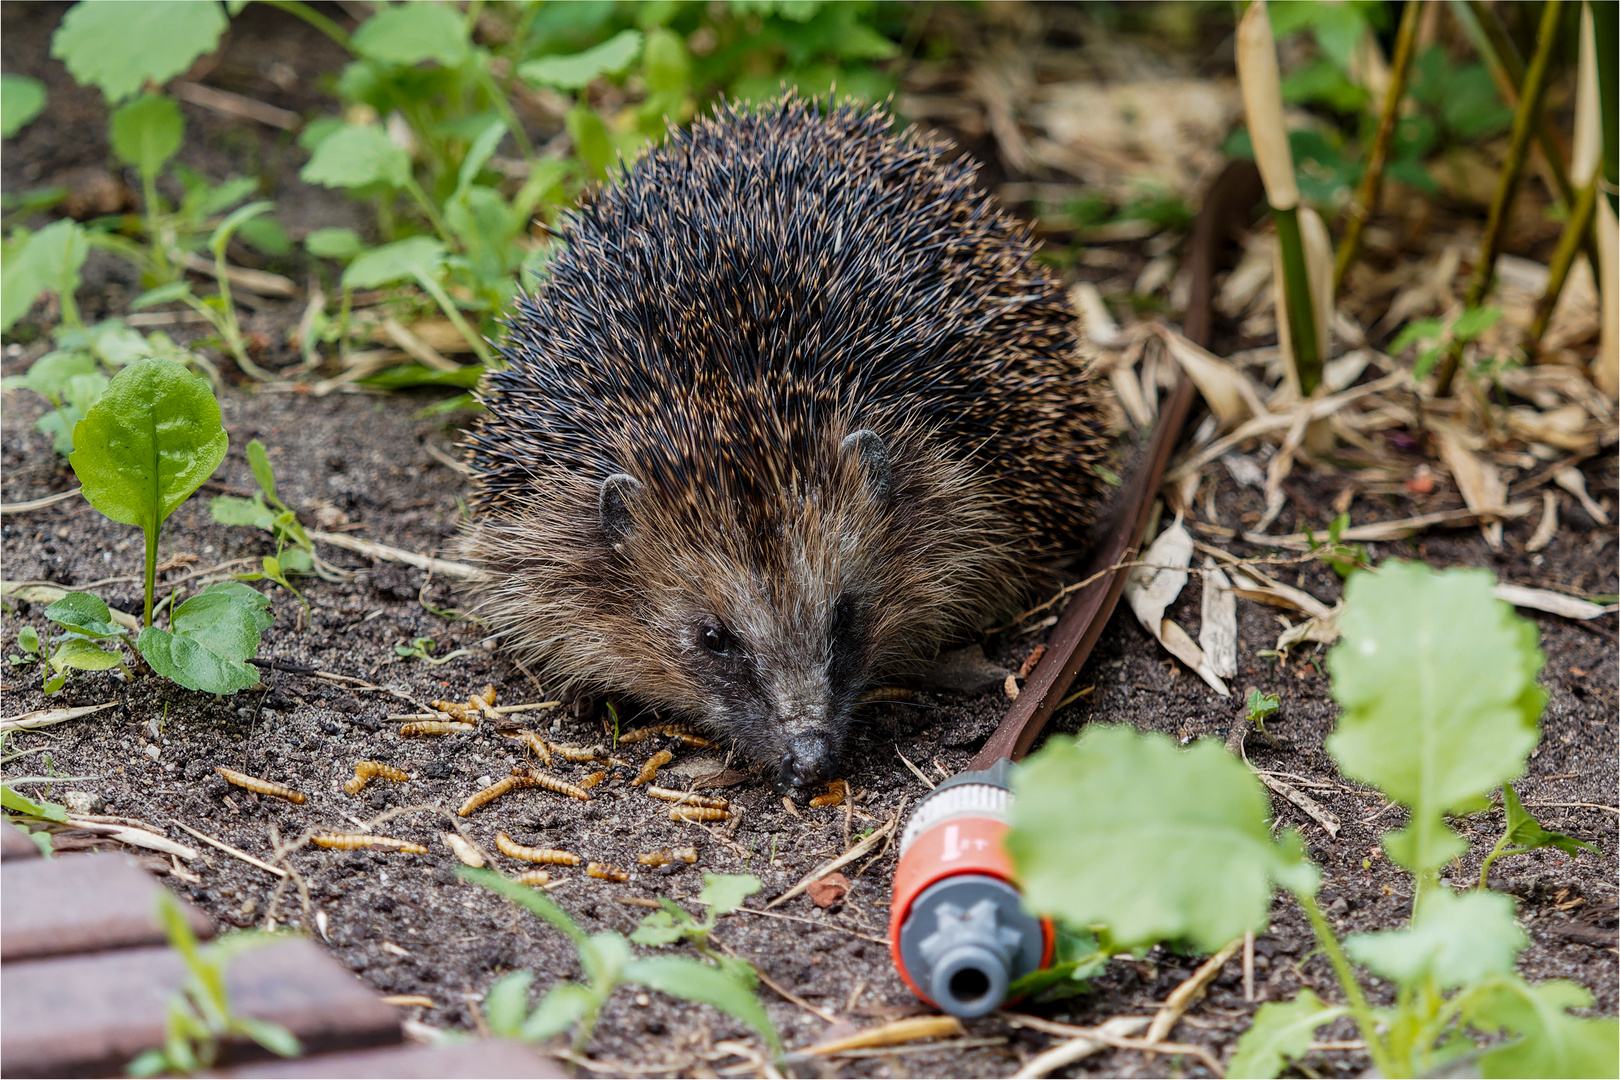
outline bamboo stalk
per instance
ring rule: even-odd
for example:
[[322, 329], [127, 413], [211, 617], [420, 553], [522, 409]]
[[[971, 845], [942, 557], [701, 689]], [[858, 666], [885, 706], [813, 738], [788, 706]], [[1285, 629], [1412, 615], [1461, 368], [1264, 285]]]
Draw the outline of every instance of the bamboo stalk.
[[1332, 293], [1337, 296], [1345, 276], [1359, 254], [1362, 232], [1367, 222], [1376, 211], [1389, 150], [1397, 123], [1400, 103], [1405, 94], [1421, 14], [1422, 0], [1407, 0], [1400, 21], [1389, 81], [1382, 107], [1377, 131], [1368, 155], [1366, 169], [1351, 205], [1345, 233], [1334, 266]]
[[[1526, 74], [1514, 120], [1509, 154], [1494, 195], [1473, 276], [1465, 298], [1466, 308], [1478, 307], [1489, 292], [1506, 225], [1528, 153], [1530, 137], [1538, 125], [1546, 87], [1546, 76], [1557, 35], [1557, 24], [1563, 0], [1547, 0], [1542, 13], [1536, 51]], [[1437, 377], [1436, 396], [1449, 396], [1462, 350], [1462, 343], [1454, 342], [1447, 350]]]
[[1529, 339], [1532, 344], [1539, 342], [1545, 333], [1575, 259], [1584, 246], [1583, 242], [1590, 234], [1596, 203], [1599, 181], [1595, 176], [1580, 192], [1566, 222], [1550, 265], [1548, 285], [1538, 304], [1534, 319], [1529, 330]]

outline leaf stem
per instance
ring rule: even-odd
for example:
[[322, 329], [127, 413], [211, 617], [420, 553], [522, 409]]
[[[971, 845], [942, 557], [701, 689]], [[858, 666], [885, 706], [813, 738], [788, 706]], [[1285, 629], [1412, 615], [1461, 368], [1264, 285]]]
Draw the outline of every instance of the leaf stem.
[[271, 6], [287, 12], [299, 18], [326, 35], [347, 51], [352, 51], [350, 35], [333, 21], [300, 0], [264, 0]]
[[1375, 1066], [1382, 1076], [1391, 1077], [1400, 1075], [1384, 1042], [1378, 1032], [1376, 1019], [1342, 946], [1316, 901], [1315, 896], [1309, 893], [1295, 893], [1296, 898], [1306, 914], [1334, 969]]
[[143, 526], [145, 545], [145, 564], [144, 575], [145, 595], [143, 627], [150, 627], [152, 623], [155, 587], [155, 577], [160, 524], [156, 519], [157, 511], [154, 507], [152, 523]]
[[1575, 259], [1590, 235], [1590, 228], [1595, 212], [1599, 178], [1595, 176], [1579, 193], [1566, 222], [1550, 265], [1549, 282], [1537, 308], [1529, 333], [1531, 343], [1538, 343], [1545, 333]]
[[1343, 280], [1359, 254], [1363, 228], [1376, 211], [1389, 150], [1398, 121], [1399, 105], [1404, 97], [1423, 5], [1422, 0], [1407, 0], [1400, 21], [1390, 75], [1375, 137], [1369, 150], [1366, 169], [1351, 205], [1349, 217], [1334, 268], [1333, 294], [1337, 296]]
[[482, 338], [466, 321], [444, 288], [427, 273], [416, 272], [415, 277], [418, 282], [436, 301], [452, 323], [474, 350], [486, 367], [494, 367], [493, 358]]
[[1319, 352], [1314, 308], [1299, 222], [1298, 206], [1273, 210], [1283, 269], [1286, 310], [1301, 395], [1308, 396], [1320, 385], [1322, 378], [1322, 358]]
[[1509, 842], [1509, 835], [1505, 832], [1482, 863], [1479, 877], [1478, 890], [1483, 892], [1487, 890], [1488, 872], [1492, 865], [1501, 855], [1509, 853], [1506, 849]]
[[[1538, 126], [1550, 60], [1557, 39], [1558, 19], [1563, 0], [1547, 0], [1542, 12], [1536, 51], [1526, 74], [1514, 120], [1509, 154], [1491, 204], [1485, 232], [1465, 301], [1467, 308], [1478, 307], [1489, 292], [1507, 221], [1526, 160], [1531, 136]], [[1453, 342], [1445, 353], [1437, 379], [1435, 396], [1449, 396], [1463, 347], [1461, 342]]]

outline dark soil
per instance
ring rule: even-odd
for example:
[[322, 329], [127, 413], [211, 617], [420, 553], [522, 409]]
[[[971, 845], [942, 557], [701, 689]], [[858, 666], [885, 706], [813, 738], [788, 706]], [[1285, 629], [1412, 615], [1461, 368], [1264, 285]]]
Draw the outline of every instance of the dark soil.
[[[78, 778], [38, 790], [46, 798], [84, 791], [98, 812], [137, 819], [204, 854], [184, 869], [147, 854], [149, 865], [221, 923], [264, 925], [277, 879], [182, 832], [181, 823], [260, 858], [311, 827], [347, 830], [390, 809], [404, 811], [377, 831], [426, 845], [428, 855], [300, 850], [289, 861], [310, 887], [309, 916], [291, 888], [276, 903], [277, 923], [304, 928], [381, 993], [426, 995], [435, 1005], [403, 1008], [405, 1016], [439, 1028], [479, 1028], [478, 1003], [494, 978], [517, 967], [537, 971], [539, 989], [582, 974], [563, 937], [490, 893], [457, 880], [446, 815], [525, 755], [491, 727], [440, 738], [402, 739], [384, 717], [495, 685], [502, 704], [549, 700], [555, 685], [494, 652], [478, 625], [437, 615], [464, 602], [445, 582], [408, 567], [323, 549], [353, 581], [300, 580], [309, 608], [282, 588], [267, 587], [277, 617], [258, 654], [271, 663], [263, 688], [215, 699], [153, 678], [77, 674], [58, 696], [39, 694], [37, 667], [8, 671], [4, 713], [117, 701], [118, 709], [9, 740], [6, 750], [49, 748], [22, 760], [30, 773]], [[517, 791], [464, 819], [469, 835], [493, 852], [495, 831], [635, 871], [624, 885], [560, 867], [552, 894], [587, 930], [632, 931], [653, 897], [691, 903], [705, 872], [757, 874], [772, 897], [925, 794], [897, 750], [936, 779], [962, 769], [1008, 705], [999, 689], [976, 697], [921, 691], [913, 702], [870, 705], [848, 755], [852, 808], [788, 807], [766, 779], [745, 769], [724, 792], [741, 814], [722, 828], [680, 823], [616, 775], [586, 803], [538, 790]], [[1116, 615], [1075, 686], [1096, 689], [1055, 718], [1054, 733], [1093, 723], [1125, 723], [1190, 739], [1226, 736], [1250, 685], [1281, 695], [1283, 707], [1248, 745], [1249, 760], [1306, 790], [1344, 824], [1336, 839], [1279, 797], [1278, 822], [1301, 829], [1323, 871], [1322, 903], [1341, 933], [1393, 927], [1409, 915], [1410, 880], [1377, 852], [1380, 834], [1403, 823], [1376, 792], [1341, 779], [1322, 746], [1337, 714], [1318, 655], [1300, 651], [1283, 664], [1261, 658], [1279, 633], [1275, 610], [1239, 600], [1240, 673], [1225, 699], [1166, 656], [1127, 615]], [[453, 556], [466, 481], [427, 450], [454, 442], [446, 421], [414, 418], [429, 398], [274, 395], [235, 388], [221, 402], [233, 449], [211, 483], [167, 522], [161, 554], [166, 587], [227, 561], [272, 553], [264, 534], [212, 522], [206, 496], [254, 487], [242, 450], [253, 437], [268, 445], [283, 498], [306, 513], [346, 516], [357, 535], [417, 552]], [[1615, 618], [1582, 624], [1531, 612], [1546, 652], [1544, 738], [1518, 791], [1546, 826], [1598, 844], [1602, 857], [1541, 852], [1499, 862], [1492, 884], [1513, 894], [1532, 943], [1519, 964], [1528, 979], [1572, 978], [1593, 990], [1600, 1013], [1616, 1013], [1617, 689]], [[800, 896], [773, 917], [739, 913], [724, 920], [717, 937], [783, 987], [828, 1013], [863, 1023], [924, 1011], [895, 974], [885, 942], [894, 849], [847, 869], [853, 887], [842, 905], [826, 912]], [[4, 578], [93, 589], [122, 611], [139, 611], [140, 535], [75, 500], [3, 520]], [[1538, 557], [1522, 553], [1534, 520], [1509, 523], [1504, 551], [1492, 553], [1472, 527], [1374, 547], [1373, 555], [1488, 567], [1502, 580], [1590, 595], [1617, 592], [1615, 534], [1564, 498], [1561, 532]], [[612, 997], [587, 1053], [628, 1066], [692, 1074], [731, 1060], [715, 1043], [748, 1033], [716, 1011], [629, 989]], [[46, 76], [64, 124], [31, 127], [30, 142], [6, 146], [7, 191], [48, 182], [18, 160], [104, 167], [99, 98], [80, 102], [42, 44], [57, 10], [6, 5], [5, 69]], [[1005, 1076], [1052, 1041], [992, 1018], [967, 1025], [994, 1045], [844, 1061], [837, 1075]], [[1199, 962], [1157, 949], [1143, 960], [1114, 960], [1089, 994], [1043, 1010], [1052, 1018], [1086, 1024], [1152, 1010]], [[1297, 907], [1280, 899], [1254, 958], [1257, 1001], [1287, 999], [1304, 985], [1337, 1000], [1337, 985]], [[44, 406], [26, 391], [5, 394], [1, 500], [13, 504], [73, 487], [73, 475], [32, 425]], [[1234, 959], [1170, 1036], [1225, 1052], [1253, 1015]], [[1278, 531], [1325, 525], [1344, 474], [1296, 472]], [[1203, 1075], [1199, 1063], [1112, 1050], [1081, 1062], [1079, 1075]], [[517, 716], [560, 743], [592, 744], [612, 734], [599, 713], [565, 708]], [[1355, 524], [1460, 505], [1445, 488], [1426, 498], [1357, 495], [1349, 511]], [[301, 202], [293, 158], [275, 167], [280, 205], [324, 225], [355, 211], [345, 203]], [[827, 1021], [762, 989], [785, 1043], [800, 1047], [827, 1031]], [[1468, 882], [1503, 826], [1500, 810], [1456, 822], [1474, 847], [1447, 876]], [[234, 768], [307, 793], [301, 806], [227, 787], [215, 766]], [[1260, 511], [1261, 496], [1218, 473], [1218, 527]], [[358, 760], [386, 761], [411, 775], [407, 784], [375, 781], [356, 797], [342, 789]], [[438, 667], [396, 657], [394, 647], [422, 636], [471, 654]], [[48, 631], [40, 606], [17, 603], [0, 624], [0, 650], [14, 653], [22, 626]], [[1341, 583], [1313, 562], [1277, 574], [1331, 604]], [[1584, 465], [1588, 488], [1613, 513], [1619, 493], [1613, 456]], [[278, 343], [299, 312], [285, 304], [261, 315], [272, 365], [294, 359]], [[695, 843], [700, 861], [654, 871], [636, 866], [637, 853]], [[682, 777], [719, 771], [727, 755], [672, 745]], [[1367, 1065], [1357, 1052], [1322, 1052], [1308, 1061], [1322, 1075], [1354, 1075]], [[990, 659], [1015, 669], [1039, 638], [991, 641]], [[3, 373], [19, 374], [44, 350], [40, 344], [7, 348]], [[1192, 588], [1170, 613], [1196, 636], [1199, 599]], [[637, 766], [663, 744], [649, 739], [620, 752]], [[329, 62], [291, 48], [285, 61], [302, 72]], [[309, 104], [260, 89], [254, 95], [295, 109]], [[188, 107], [188, 121], [212, 132], [219, 121]], [[559, 763], [556, 771], [577, 781], [592, 767]], [[349, 682], [298, 673], [312, 667]]]

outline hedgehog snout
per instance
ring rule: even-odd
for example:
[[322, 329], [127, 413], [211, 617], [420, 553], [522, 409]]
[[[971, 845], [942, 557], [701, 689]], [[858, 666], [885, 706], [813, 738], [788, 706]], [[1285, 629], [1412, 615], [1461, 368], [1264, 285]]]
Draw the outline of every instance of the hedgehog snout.
[[837, 775], [838, 752], [831, 739], [822, 732], [806, 732], [791, 736], [779, 763], [781, 785], [804, 788], [828, 782]]

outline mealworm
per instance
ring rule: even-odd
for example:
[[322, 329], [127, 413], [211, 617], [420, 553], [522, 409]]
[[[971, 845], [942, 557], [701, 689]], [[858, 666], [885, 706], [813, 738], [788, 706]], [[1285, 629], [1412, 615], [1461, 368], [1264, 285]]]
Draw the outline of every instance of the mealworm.
[[262, 795], [276, 797], [298, 804], [304, 803], [307, 796], [286, 786], [271, 782], [223, 767], [216, 767], [216, 771], [220, 774], [231, 784]]
[[493, 710], [497, 699], [497, 688], [492, 684], [486, 686], [482, 694], [470, 695], [469, 702], [470, 706], [477, 708], [490, 718], [497, 718]]
[[468, 798], [458, 811], [458, 816], [467, 817], [479, 808], [497, 798], [519, 787], [526, 786], [526, 777], [509, 775], [482, 789]]
[[659, 768], [673, 760], [673, 754], [666, 749], [653, 755], [641, 768], [633, 782], [633, 786], [649, 782], [654, 779]]
[[580, 783], [581, 787], [588, 790], [593, 788], [604, 781], [608, 775], [606, 771], [599, 771], [588, 775]]
[[700, 748], [712, 747], [716, 744], [711, 740], [699, 734], [689, 724], [667, 724], [638, 728], [620, 737], [618, 741], [622, 744], [639, 742], [654, 735], [662, 735], [676, 739], [688, 745]]
[[514, 776], [520, 778], [524, 786], [535, 787], [587, 801], [591, 799], [589, 792], [578, 785], [534, 769], [520, 766], [513, 768]]
[[531, 870], [515, 876], [512, 880], [517, 883], [534, 887], [542, 887], [549, 883], [549, 872], [542, 870]]
[[399, 734], [403, 737], [442, 735], [475, 730], [476, 724], [459, 721], [443, 721], [433, 720], [407, 723], [400, 727]]
[[814, 808], [841, 805], [848, 793], [848, 782], [840, 778], [827, 784], [828, 793], [809, 799], [809, 806]]
[[695, 863], [697, 859], [697, 853], [694, 846], [680, 849], [666, 849], [637, 855], [637, 862], [643, 865], [655, 867], [666, 865], [677, 860], [688, 864]]
[[554, 743], [548, 743], [551, 752], [567, 761], [579, 763], [600, 760], [608, 758], [608, 749], [602, 745], [587, 747], [575, 747]]
[[729, 802], [724, 798], [703, 795], [693, 792], [684, 792], [650, 785], [646, 790], [646, 794], [657, 799], [693, 806], [723, 809], [729, 808]]
[[327, 833], [311, 835], [311, 841], [318, 847], [341, 850], [353, 850], [361, 848], [375, 848], [396, 850], [404, 853], [427, 854], [429, 850], [423, 846], [397, 838], [356, 833]]
[[508, 835], [502, 831], [497, 833], [496, 842], [497, 849], [509, 857], [536, 863], [549, 864], [576, 865], [581, 861], [579, 856], [560, 850], [521, 845], [512, 841]]
[[586, 873], [590, 877], [618, 882], [628, 881], [630, 876], [628, 872], [606, 864], [595, 862], [590, 862], [587, 867]]
[[677, 806], [671, 809], [669, 816], [671, 820], [682, 821], [716, 821], [725, 820], [730, 817], [729, 809], [723, 808], [696, 806]]
[[351, 794], [358, 794], [373, 777], [380, 777], [399, 783], [408, 782], [407, 774], [396, 768], [376, 761], [361, 761], [356, 764], [354, 778], [344, 784], [345, 790]]
[[860, 697], [859, 704], [893, 701], [912, 701], [914, 694], [913, 689], [901, 687], [880, 687], [869, 690]]
[[509, 737], [516, 738], [538, 757], [546, 767], [551, 767], [551, 753], [548, 742], [531, 730], [524, 729], [513, 733], [509, 733]]

